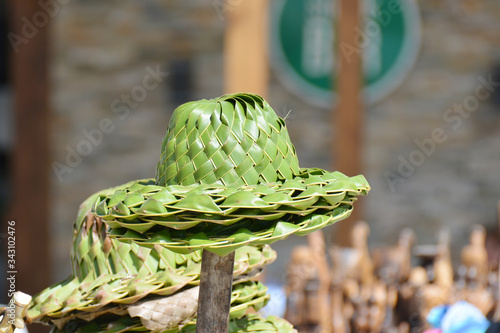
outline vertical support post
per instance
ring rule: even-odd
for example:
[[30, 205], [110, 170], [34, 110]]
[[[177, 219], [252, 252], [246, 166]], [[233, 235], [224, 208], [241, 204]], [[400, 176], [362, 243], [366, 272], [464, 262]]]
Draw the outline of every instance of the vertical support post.
[[234, 251], [223, 257], [203, 249], [202, 258], [202, 263], [200, 281], [200, 288], [198, 305], [196, 333], [224, 333], [228, 332], [229, 313], [232, 288], [233, 272], [235, 253]]
[[500, 237], [500, 200], [499, 200], [497, 208], [497, 219], [498, 221], [497, 226], [499, 234]]
[[254, 0], [250, 1], [239, 1], [234, 5], [227, 5], [226, 14], [227, 23], [224, 41], [224, 67], [225, 93], [248, 92], [258, 94], [266, 98], [268, 91], [269, 70], [268, 65], [268, 0]]
[[[336, 169], [350, 176], [362, 173], [362, 158], [361, 154], [363, 122], [363, 116], [361, 98], [360, 94], [362, 87], [361, 58], [361, 52], [346, 52], [346, 49], [358, 49], [359, 43], [356, 39], [356, 30], [360, 25], [360, 7], [359, 0], [340, 0], [340, 13], [338, 23], [339, 42], [337, 59], [340, 61], [339, 74], [337, 79], [339, 103], [337, 108], [334, 112], [333, 125], [335, 129], [333, 145]], [[358, 206], [349, 219], [339, 224], [335, 231], [335, 239], [340, 245], [347, 246], [352, 225], [351, 221], [359, 219], [363, 210]]]
[[[49, 142], [48, 61], [48, 39], [49, 22], [43, 25], [37, 25], [37, 33], [28, 37], [23, 34], [25, 27], [23, 18], [31, 21], [41, 9], [36, 1], [8, 1], [9, 13], [12, 53], [10, 68], [14, 94], [15, 135], [12, 167], [12, 199], [8, 215], [9, 221], [15, 221], [15, 267], [9, 270], [16, 271], [16, 289], [32, 294], [40, 291], [49, 284], [50, 276], [49, 226], [49, 199], [50, 195], [49, 170]], [[35, 325], [29, 331], [40, 332]]]
[[[268, 31], [268, 0], [253, 0], [251, 1], [240, 1], [235, 4], [226, 3], [225, 11], [227, 22], [224, 40], [224, 93], [248, 92], [261, 95], [265, 98], [267, 94], [268, 80], [267, 39]], [[200, 282], [200, 290], [198, 308], [197, 333], [225, 333], [228, 329], [228, 325], [234, 261], [235, 252], [222, 257], [204, 250], [202, 256], [202, 264]]]

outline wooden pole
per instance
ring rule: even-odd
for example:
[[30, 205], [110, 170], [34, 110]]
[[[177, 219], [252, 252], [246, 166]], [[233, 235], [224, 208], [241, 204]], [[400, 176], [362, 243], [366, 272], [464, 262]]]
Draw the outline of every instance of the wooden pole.
[[[334, 133], [333, 144], [335, 160], [335, 169], [352, 176], [362, 173], [362, 159], [361, 155], [363, 122], [362, 104], [360, 98], [360, 94], [362, 87], [361, 58], [362, 49], [360, 45], [359, 36], [355, 30], [360, 27], [360, 7], [359, 0], [340, 0], [340, 13], [338, 23], [339, 46], [337, 52], [340, 63], [337, 81], [339, 102], [336, 110], [334, 110], [333, 125], [335, 129]], [[349, 235], [352, 228], [352, 221], [359, 220], [362, 215], [361, 207], [358, 203], [350, 218], [342, 222], [335, 229], [335, 234], [334, 238], [339, 245], [349, 246]]]
[[32, 295], [48, 286], [50, 278], [49, 223], [49, 162], [49, 147], [48, 66], [48, 28], [50, 16], [44, 24], [39, 21], [33, 22], [33, 20], [41, 20], [41, 13], [47, 16], [36, 1], [9, 1], [10, 40], [12, 48], [11, 57], [11, 77], [13, 85], [15, 117], [15, 135], [11, 174], [12, 174], [12, 201], [8, 215], [10, 220], [15, 221], [15, 254], [16, 288]]
[[[245, 92], [255, 93], [265, 97], [267, 93], [268, 77], [267, 54], [267, 0], [253, 0], [226, 4], [225, 11], [227, 23], [224, 47], [224, 55], [225, 59], [224, 72], [225, 85], [224, 89], [226, 93]], [[223, 257], [203, 250], [197, 325], [197, 332], [227, 332], [228, 326], [234, 260], [235, 252]]]
[[497, 208], [497, 219], [498, 223], [497, 224], [499, 236], [500, 236], [500, 200], [499, 200]]
[[226, 333], [228, 329], [229, 316], [232, 287], [234, 261], [235, 255], [234, 251], [223, 257], [208, 251], [204, 250], [202, 254], [202, 263], [200, 281], [200, 286], [196, 332], [199, 333]]
[[[50, 195], [49, 170], [49, 122], [48, 35], [50, 19], [36, 1], [7, 1], [10, 22], [8, 36], [11, 45], [10, 72], [13, 91], [15, 126], [14, 146], [11, 167], [12, 183], [12, 195], [8, 217], [9, 222], [14, 220], [15, 228], [15, 264], [6, 268], [15, 274], [15, 288], [32, 295], [39, 292], [50, 284], [49, 217], [49, 199]], [[30, 333], [47, 332], [48, 327], [40, 325], [31, 325], [29, 329]]]
[[235, 6], [227, 5], [226, 15], [227, 21], [226, 30], [224, 40], [224, 71], [225, 93], [248, 92], [258, 94], [266, 98], [268, 93], [268, 82], [269, 78], [268, 59], [268, 0], [253, 0], [249, 1], [236, 1]]
[[[265, 97], [267, 93], [268, 78], [267, 57], [267, 0], [253, 0], [251, 1], [241, 1], [234, 4], [228, 2], [224, 10], [226, 15], [227, 25], [225, 36], [224, 53], [225, 60], [224, 73], [225, 85], [224, 89], [226, 93], [245, 92], [255, 93]], [[223, 257], [204, 250], [202, 256], [202, 266], [201, 270], [197, 325], [196, 333], [224, 333], [228, 331], [228, 326], [232, 286], [233, 270], [235, 253], [233, 252]]]

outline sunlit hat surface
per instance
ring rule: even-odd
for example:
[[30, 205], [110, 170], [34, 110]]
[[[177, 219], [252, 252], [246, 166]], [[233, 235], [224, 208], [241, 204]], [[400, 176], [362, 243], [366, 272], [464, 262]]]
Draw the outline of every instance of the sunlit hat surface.
[[55, 331], [74, 332], [116, 332], [153, 330], [130, 311], [139, 303], [166, 299], [174, 309], [182, 309], [161, 332], [194, 332], [196, 316], [190, 298], [196, 299], [201, 267], [201, 249], [224, 255], [236, 250], [231, 313], [230, 332], [293, 332], [292, 326], [285, 321], [274, 317], [263, 318], [256, 314], [246, 315], [248, 308], [260, 309], [268, 300], [265, 286], [252, 280], [262, 267], [275, 259], [275, 252], [267, 245], [293, 234], [305, 235], [349, 216], [357, 196], [366, 194], [371, 189], [363, 176], [348, 177], [339, 172], [329, 172], [315, 168], [300, 168], [284, 122], [260, 96], [242, 93], [183, 104], [174, 111], [163, 141], [155, 178], [135, 181], [93, 194], [81, 205], [75, 225], [72, 254], [73, 274], [68, 279], [46, 289], [34, 297], [28, 311], [29, 319], [56, 325]]

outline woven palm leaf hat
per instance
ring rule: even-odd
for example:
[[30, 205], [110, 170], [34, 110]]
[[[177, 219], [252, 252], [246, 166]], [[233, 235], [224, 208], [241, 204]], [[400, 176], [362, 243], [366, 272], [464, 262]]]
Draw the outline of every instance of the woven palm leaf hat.
[[163, 141], [160, 160], [157, 166], [155, 179], [138, 181], [109, 195], [99, 197], [94, 210], [112, 230], [109, 236], [152, 246], [159, 244], [175, 252], [188, 253], [202, 248], [220, 255], [225, 255], [244, 245], [256, 245], [269, 244], [293, 234], [304, 235], [350, 216], [356, 196], [367, 194], [370, 188], [364, 176], [348, 177], [339, 172], [329, 172], [316, 168], [300, 168], [295, 149], [290, 140], [284, 120], [278, 117], [268, 103], [261, 96], [245, 93], [223, 95], [216, 99], [191, 102], [182, 105], [175, 110]]
[[328, 172], [317, 168], [301, 169], [284, 122], [260, 96], [242, 93], [222, 96], [216, 99], [190, 102], [178, 107], [172, 116], [163, 142], [155, 179], [133, 181], [118, 187], [101, 191], [89, 197], [81, 206], [76, 220], [72, 251], [73, 275], [64, 281], [48, 288], [35, 296], [28, 310], [28, 320], [55, 324], [55, 332], [114, 332], [155, 330], [142, 320], [136, 319], [130, 309], [154, 298], [166, 298], [175, 309], [185, 308], [182, 313], [174, 311], [167, 324], [163, 323], [162, 332], [194, 331], [196, 304], [184, 304], [195, 293], [200, 277], [201, 249], [223, 255], [236, 251], [229, 331], [247, 332], [293, 332], [288, 322], [273, 317], [263, 318], [256, 315], [244, 315], [249, 307], [259, 310], [268, 300], [265, 286], [250, 280], [262, 267], [275, 259], [275, 253], [267, 245], [292, 234], [303, 235], [348, 217], [357, 196], [366, 194], [371, 189], [363, 176], [348, 177], [339, 172]]
[[[188, 254], [175, 253], [161, 246], [148, 247], [132, 242], [109, 238], [105, 223], [91, 211], [98, 197], [109, 195], [130, 185], [126, 184], [118, 187], [104, 190], [90, 196], [80, 207], [74, 228], [73, 247], [71, 253], [74, 274], [65, 280], [47, 288], [35, 296], [28, 307], [26, 321], [55, 325], [53, 332], [93, 332], [157, 331], [159, 326], [164, 332], [188, 332], [195, 328], [198, 289], [201, 267], [201, 251], [194, 251]], [[267, 332], [292, 332], [292, 326], [285, 321], [274, 317], [264, 318], [253, 316], [245, 316], [249, 307], [257, 311], [267, 303], [269, 297], [266, 293], [267, 289], [263, 284], [250, 280], [260, 272], [263, 266], [274, 261], [276, 254], [267, 244], [263, 246], [244, 246], [236, 250], [230, 312], [232, 332], [247, 327], [249, 332], [256, 326], [263, 325]], [[160, 299], [164, 304], [159, 308], [163, 311], [160, 322], [154, 320], [144, 321], [144, 316], [139, 316], [133, 310], [147, 305]]]

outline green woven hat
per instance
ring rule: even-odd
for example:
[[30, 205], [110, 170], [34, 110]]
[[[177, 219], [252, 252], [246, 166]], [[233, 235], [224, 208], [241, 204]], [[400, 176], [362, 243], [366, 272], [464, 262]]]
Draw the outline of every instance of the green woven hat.
[[221, 255], [225, 255], [246, 244], [258, 245], [269, 244], [293, 234], [304, 235], [348, 217], [357, 196], [366, 194], [370, 188], [364, 176], [348, 177], [339, 172], [329, 172], [314, 168], [300, 169], [294, 146], [290, 141], [284, 120], [278, 117], [266, 101], [259, 96], [245, 93], [220, 96], [216, 99], [191, 102], [182, 105], [175, 110], [170, 122], [163, 142], [155, 179], [137, 181], [111, 194], [100, 196], [94, 207], [94, 212], [111, 228], [110, 237], [127, 240], [150, 246], [159, 244], [177, 253], [188, 253], [201, 248]]
[[[196, 318], [197, 287], [200, 282], [201, 260], [201, 251], [194, 251], [188, 254], [175, 253], [161, 246], [148, 247], [132, 242], [109, 238], [106, 231], [106, 225], [90, 211], [99, 196], [110, 194], [129, 185], [125, 184], [120, 187], [104, 190], [90, 196], [80, 207], [74, 227], [73, 245], [71, 255], [73, 266], [73, 274], [65, 280], [47, 288], [34, 296], [28, 308], [27, 322], [40, 322], [55, 325], [54, 332], [103, 332], [148, 331], [141, 320], [128, 312], [131, 306], [160, 299], [177, 309], [172, 317], [162, 316], [168, 319], [170, 325], [164, 325], [170, 332], [177, 332], [185, 325], [194, 325]], [[233, 278], [233, 290], [231, 302], [231, 318], [242, 320], [249, 307], [258, 310], [266, 304], [269, 298], [262, 284], [251, 281], [262, 269], [262, 267], [274, 261], [277, 254], [268, 246], [243, 246], [236, 251]]]
[[[223, 255], [236, 250], [230, 317], [230, 332], [292, 332], [293, 328], [287, 323], [272, 317], [266, 318], [245, 314], [249, 306], [257, 310], [268, 301], [264, 286], [251, 280], [262, 267], [275, 259], [275, 254], [267, 245], [292, 234], [303, 235], [348, 217], [357, 196], [366, 194], [371, 189], [363, 176], [348, 177], [339, 172], [328, 172], [317, 168], [301, 169], [283, 121], [260, 96], [248, 94], [233, 94], [214, 99], [186, 103], [175, 110], [165, 135], [155, 178], [135, 181], [95, 193], [81, 205], [75, 225], [72, 254], [73, 272], [71, 277], [43, 291], [34, 297], [28, 309], [29, 320], [56, 324], [55, 332], [107, 332], [148, 331], [159, 324], [165, 332], [192, 331], [196, 321], [193, 304], [188, 301], [200, 283], [201, 249]], [[184, 311], [174, 319], [167, 318], [168, 323], [152, 323], [136, 317], [135, 308], [142, 309], [157, 301]]]

